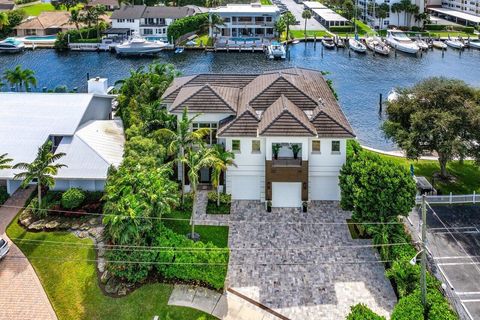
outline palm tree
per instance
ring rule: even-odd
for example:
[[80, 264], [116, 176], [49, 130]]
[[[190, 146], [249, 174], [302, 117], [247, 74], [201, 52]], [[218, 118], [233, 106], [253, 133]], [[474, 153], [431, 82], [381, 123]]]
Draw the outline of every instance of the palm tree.
[[386, 3], [381, 3], [383, 4], [379, 5], [377, 15], [380, 21], [380, 25], [379, 29], [382, 29], [383, 27], [383, 23], [385, 18], [387, 18], [390, 8], [388, 4]]
[[8, 169], [12, 167], [8, 164], [14, 159], [7, 158], [7, 153], [5, 153], [0, 155], [0, 170], [3, 169]]
[[157, 135], [165, 135], [170, 142], [168, 148], [168, 152], [172, 155], [176, 154], [176, 158], [175, 162], [182, 164], [181, 181], [181, 199], [182, 207], [184, 204], [185, 172], [185, 168], [183, 159], [185, 158], [185, 150], [197, 144], [203, 144], [202, 138], [206, 135], [210, 133], [210, 129], [206, 128], [202, 128], [192, 132], [192, 125], [194, 121], [200, 114], [195, 115], [190, 119], [188, 115], [188, 108], [184, 108], [182, 116], [177, 125], [177, 132], [171, 130], [166, 128], [157, 131]]
[[400, 14], [402, 11], [402, 6], [399, 2], [392, 4], [391, 9], [392, 13], [397, 13], [397, 19], [398, 27], [400, 24]]
[[222, 5], [223, 1], [221, 0], [206, 0], [205, 3], [206, 7], [213, 8], [213, 7], [217, 7], [221, 5]]
[[[215, 163], [213, 167], [213, 177], [212, 182], [217, 191], [217, 206], [220, 206], [220, 193], [219, 188], [220, 178], [223, 172], [224, 178], [224, 186], [226, 179], [225, 174], [228, 166], [236, 166], [234, 161], [235, 155], [233, 152], [225, 150], [224, 146], [218, 144], [213, 146], [213, 154], [216, 159]], [[225, 193], [225, 188], [224, 191]]]
[[43, 185], [49, 187], [53, 186], [55, 182], [53, 177], [58, 173], [58, 169], [67, 166], [63, 164], [55, 163], [60, 159], [65, 156], [65, 153], [52, 154], [52, 142], [49, 140], [39, 147], [36, 157], [32, 163], [17, 163], [11, 168], [26, 170], [23, 172], [19, 173], [14, 176], [14, 179], [23, 179], [21, 187], [25, 188], [30, 183], [35, 180], [37, 181], [37, 193], [39, 210], [41, 207], [41, 190]]
[[8, 14], [5, 12], [0, 12], [0, 30], [2, 30], [4, 26], [5, 26], [9, 25], [9, 21]]
[[304, 30], [305, 38], [307, 34], [306, 30], [307, 26], [307, 20], [311, 19], [312, 17], [312, 13], [311, 11], [307, 9], [302, 12], [302, 18], [305, 19]]
[[288, 11], [284, 14], [283, 14], [281, 18], [285, 24], [286, 28], [286, 38], [288, 41], [289, 35], [290, 25], [293, 25], [296, 21], [296, 19], [294, 15], [289, 11]]
[[401, 10], [404, 14], [404, 25], [407, 26], [407, 16], [409, 9], [411, 5], [411, 0], [401, 0], [400, 3], [402, 10]]
[[28, 91], [31, 85], [36, 86], [37, 82], [36, 78], [34, 76], [34, 71], [30, 69], [26, 69], [22, 70], [21, 66], [17, 66], [12, 70], [6, 70], [4, 73], [4, 78], [11, 86], [15, 86], [16, 91], [20, 91], [24, 85], [26, 91]]
[[407, 9], [407, 13], [408, 17], [407, 22], [408, 22], [407, 26], [410, 27], [412, 18], [412, 15], [415, 16], [419, 14], [419, 7], [417, 5], [413, 4], [411, 4]]
[[22, 80], [20, 84], [21, 86], [23, 84], [25, 88], [25, 91], [29, 91], [30, 85], [33, 85], [35, 88], [37, 84], [37, 80], [34, 75], [35, 73], [33, 70], [29, 69], [25, 69], [24, 71], [23, 69], [21, 76], [21, 80]]
[[194, 150], [189, 147], [187, 152], [181, 159], [182, 164], [183, 164], [189, 168], [188, 174], [192, 196], [193, 201], [192, 208], [191, 222], [192, 228], [190, 237], [193, 241], [197, 238], [194, 231], [195, 222], [194, 219], [197, 207], [196, 194], [199, 181], [199, 171], [203, 168], [210, 168], [214, 167], [218, 160], [215, 156], [213, 149], [200, 146], [200, 150]]
[[[80, 30], [80, 26], [78, 25], [84, 21], [84, 17], [80, 12], [80, 11], [76, 9], [72, 9], [70, 13], [70, 17], [69, 21], [74, 24], [77, 30], [78, 31]], [[82, 32], [78, 32], [79, 33], [80, 38], [83, 40], [83, 37]]]

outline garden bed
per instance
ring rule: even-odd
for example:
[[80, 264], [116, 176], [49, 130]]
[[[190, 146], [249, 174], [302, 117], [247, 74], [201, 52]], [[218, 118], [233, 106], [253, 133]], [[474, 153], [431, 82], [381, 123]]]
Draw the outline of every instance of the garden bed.
[[220, 193], [220, 202], [218, 206], [217, 197], [218, 196], [216, 192], [209, 192], [208, 195], [208, 199], [206, 211], [207, 214], [230, 214], [231, 202], [231, 195], [222, 193]]

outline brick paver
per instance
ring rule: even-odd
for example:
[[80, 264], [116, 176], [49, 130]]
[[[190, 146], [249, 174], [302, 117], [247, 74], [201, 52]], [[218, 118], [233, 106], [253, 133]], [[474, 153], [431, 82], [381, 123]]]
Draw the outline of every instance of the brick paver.
[[396, 302], [396, 297], [389, 281], [385, 278], [383, 266], [376, 251], [370, 247], [342, 247], [349, 246], [371, 244], [371, 240], [352, 240], [346, 224], [321, 224], [327, 222], [344, 222], [350, 217], [350, 213], [340, 210], [338, 202], [315, 202], [306, 214], [297, 209], [285, 208], [274, 208], [271, 213], [266, 212], [264, 205], [259, 202], [247, 201], [237, 201], [232, 204], [229, 225], [229, 247], [244, 249], [231, 251], [227, 278], [227, 286], [293, 320], [344, 319], [353, 304], [364, 303], [377, 313], [388, 316]]
[[[5, 229], [18, 212], [17, 208], [0, 207], [0, 233], [2, 237], [9, 242], [11, 247], [9, 253], [0, 263], [0, 290], [1, 296], [0, 319], [19, 320], [28, 320], [32, 319], [39, 320], [47, 320], [57, 319], [56, 315], [40, 282], [33, 268], [21, 251], [5, 234]], [[19, 190], [3, 205], [10, 206], [23, 206], [31, 193], [33, 188], [31, 187], [25, 190]]]

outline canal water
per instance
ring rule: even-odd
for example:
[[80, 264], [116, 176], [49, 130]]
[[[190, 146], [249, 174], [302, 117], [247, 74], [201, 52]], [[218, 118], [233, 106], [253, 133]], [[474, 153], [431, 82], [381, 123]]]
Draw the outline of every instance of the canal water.
[[[480, 50], [466, 50], [462, 53], [449, 48], [442, 57], [441, 51], [437, 50], [426, 52], [421, 58], [399, 53], [396, 58], [393, 54], [389, 57], [375, 56], [370, 52], [365, 55], [356, 54], [345, 49], [335, 50], [321, 50], [321, 45], [299, 43], [291, 47], [291, 59], [283, 61], [267, 61], [262, 53], [222, 53], [186, 51], [181, 54], [170, 52], [162, 52], [156, 60], [174, 64], [176, 68], [186, 75], [204, 72], [223, 73], [253, 73], [293, 66], [306, 67], [329, 72], [327, 78], [331, 79], [339, 97], [340, 104], [352, 125], [359, 139], [362, 143], [375, 148], [390, 150], [395, 148], [391, 141], [386, 140], [380, 127], [384, 117], [379, 112], [379, 95], [383, 94], [384, 100], [392, 88], [400, 86], [410, 86], [427, 77], [434, 76], [443, 76], [461, 79], [472, 85], [480, 87]], [[34, 70], [38, 81], [38, 91], [43, 87], [53, 88], [59, 85], [65, 85], [70, 88], [78, 87], [80, 91], [85, 91], [87, 73], [91, 76], [108, 77], [111, 84], [127, 76], [130, 70], [146, 65], [153, 61], [152, 57], [134, 58], [119, 58], [110, 53], [72, 52], [59, 54], [52, 50], [37, 50], [18, 55], [0, 55], [0, 73], [17, 65]]]

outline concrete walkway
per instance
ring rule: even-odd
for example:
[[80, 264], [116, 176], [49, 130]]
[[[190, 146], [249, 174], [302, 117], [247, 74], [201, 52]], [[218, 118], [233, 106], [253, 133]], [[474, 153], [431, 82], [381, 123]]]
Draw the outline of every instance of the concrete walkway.
[[229, 222], [230, 215], [226, 214], [207, 214], [206, 211], [208, 200], [208, 191], [202, 190], [196, 193], [197, 208], [195, 212], [194, 218], [195, 224], [203, 225], [218, 226], [228, 226]]
[[[44, 290], [33, 268], [28, 260], [17, 246], [6, 236], [5, 232], [8, 225], [15, 217], [19, 210], [15, 208], [0, 207], [0, 231], [1, 237], [9, 242], [10, 246], [10, 252], [0, 263], [0, 288], [1, 298], [0, 319], [19, 320], [31, 319], [40, 320], [47, 320], [57, 319], [56, 315]], [[12, 196], [4, 205], [9, 206], [23, 206], [33, 190], [33, 186], [23, 190], [17, 190]], [[19, 258], [10, 258], [13, 256], [20, 257], [25, 257], [25, 259]]]

